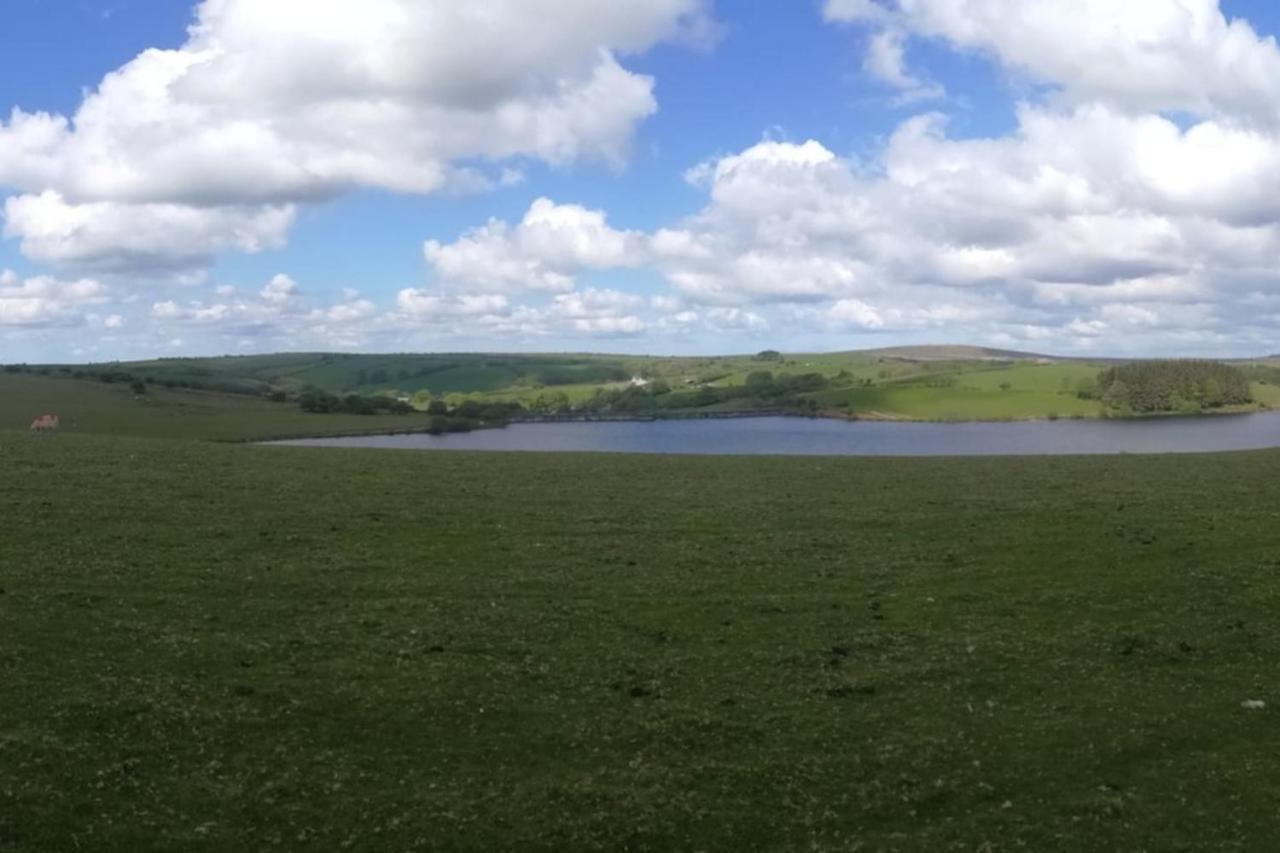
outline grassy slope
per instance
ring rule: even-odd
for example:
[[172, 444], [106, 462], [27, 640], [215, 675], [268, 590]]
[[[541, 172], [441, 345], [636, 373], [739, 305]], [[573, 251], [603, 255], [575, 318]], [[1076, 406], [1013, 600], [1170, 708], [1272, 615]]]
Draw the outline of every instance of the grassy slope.
[[1051, 365], [1020, 364], [1010, 367], [962, 366], [954, 374], [954, 385], [946, 388], [915, 384], [911, 379], [843, 392], [828, 392], [822, 395], [825, 403], [847, 402], [852, 411], [877, 412], [917, 419], [950, 420], [1020, 419], [1052, 416], [1075, 417], [1097, 417], [1101, 411], [1098, 402], [1079, 399], [1074, 391], [1079, 380], [1096, 376], [1098, 367], [1090, 364], [1063, 364]]
[[[173, 360], [127, 364], [116, 367], [140, 376], [261, 390], [274, 386], [296, 389], [311, 384], [336, 392], [424, 391], [456, 402], [466, 396], [531, 403], [540, 397], [564, 393], [573, 404], [589, 400], [607, 381], [578, 381], [576, 377], [604, 366], [629, 376], [640, 372], [680, 389], [703, 383], [719, 386], [743, 385], [752, 371], [768, 370], [777, 374], [821, 373], [834, 383], [812, 397], [832, 413], [924, 420], [993, 420], [1099, 416], [1098, 403], [1079, 399], [1074, 392], [1080, 380], [1094, 377], [1105, 365], [1100, 362], [1060, 361], [1048, 363], [1034, 356], [1017, 361], [992, 361], [1001, 352], [959, 347], [919, 347], [857, 352], [788, 355], [783, 363], [757, 361], [750, 357], [662, 358], [560, 354], [532, 355], [398, 355], [298, 354]], [[1255, 383], [1255, 395], [1262, 406], [1280, 406], [1280, 386]], [[745, 399], [714, 406], [712, 410], [738, 410], [759, 404]], [[385, 375], [385, 382], [358, 384], [362, 376]], [[539, 380], [553, 374], [564, 384], [546, 386]], [[946, 376], [953, 381], [944, 388], [935, 381]]]
[[[1280, 835], [1276, 662], [1280, 657], [1276, 542], [1280, 452], [1214, 456], [959, 460], [659, 458], [319, 451], [0, 431], [0, 850], [491, 849], [1263, 850]], [[1253, 697], [1269, 701], [1264, 712], [1241, 709]]]
[[[118, 364], [111, 367], [158, 380], [178, 380], [208, 384], [226, 382], [257, 390], [273, 387], [297, 389], [311, 384], [333, 392], [395, 390], [410, 392], [426, 389], [437, 395], [459, 392], [486, 392], [523, 386], [530, 380], [527, 375], [550, 369], [582, 369], [598, 363], [621, 366], [631, 360], [618, 357], [573, 355], [397, 354], [362, 354], [312, 353], [159, 360]], [[374, 382], [372, 376], [380, 372], [386, 379]]]
[[20, 430], [27, 428], [36, 416], [45, 412], [57, 413], [66, 432], [230, 440], [258, 439], [285, 436], [335, 434], [354, 432], [384, 432], [421, 426], [422, 416], [393, 416], [313, 415], [301, 411], [296, 404], [280, 404], [253, 397], [196, 392], [171, 391], [152, 386], [146, 395], [136, 396], [127, 386], [54, 377], [0, 373], [0, 429]]

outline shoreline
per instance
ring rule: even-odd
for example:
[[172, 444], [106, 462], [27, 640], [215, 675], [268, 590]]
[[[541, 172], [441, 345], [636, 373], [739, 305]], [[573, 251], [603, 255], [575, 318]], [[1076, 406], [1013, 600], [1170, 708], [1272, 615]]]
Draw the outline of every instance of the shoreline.
[[[511, 426], [549, 424], [628, 423], [652, 423], [668, 421], [727, 420], [778, 418], [839, 421], [849, 423], [924, 424], [941, 425], [1047, 423], [1062, 421], [1110, 421], [1133, 422], [1205, 418], [1237, 417], [1279, 411], [1272, 407], [1190, 413], [1165, 413], [1111, 417], [1100, 415], [1054, 417], [937, 419], [903, 417], [879, 412], [839, 414], [827, 410], [809, 413], [780, 410], [765, 410], [734, 412], [697, 412], [656, 415], [618, 415], [596, 414], [553, 415], [511, 419], [505, 423], [479, 426], [470, 432], [504, 429]], [[351, 430], [334, 432], [292, 434], [230, 440], [218, 443], [245, 444], [271, 444], [297, 441], [434, 434], [426, 427], [409, 427], [401, 429]]]

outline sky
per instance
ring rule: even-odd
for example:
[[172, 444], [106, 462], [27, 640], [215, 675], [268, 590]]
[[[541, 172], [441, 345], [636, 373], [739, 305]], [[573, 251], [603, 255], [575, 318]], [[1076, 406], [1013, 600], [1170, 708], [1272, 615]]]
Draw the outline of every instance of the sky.
[[0, 20], [0, 363], [110, 360], [284, 351], [576, 351], [679, 354], [841, 350], [908, 344], [972, 344], [1064, 354], [1241, 356], [1280, 352], [1280, 7], [1265, 0], [475, 0], [3, 0]]

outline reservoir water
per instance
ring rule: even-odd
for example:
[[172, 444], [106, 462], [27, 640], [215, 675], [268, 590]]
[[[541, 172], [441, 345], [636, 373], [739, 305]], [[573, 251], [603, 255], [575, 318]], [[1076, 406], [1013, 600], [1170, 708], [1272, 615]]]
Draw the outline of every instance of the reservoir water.
[[1132, 420], [1067, 420], [1003, 423], [916, 423], [830, 420], [780, 417], [639, 422], [588, 422], [517, 424], [506, 428], [438, 436], [420, 434], [296, 440], [274, 443], [294, 446], [466, 451], [593, 452], [680, 454], [933, 456], [1033, 455], [1212, 452], [1280, 447], [1280, 411], [1254, 414]]

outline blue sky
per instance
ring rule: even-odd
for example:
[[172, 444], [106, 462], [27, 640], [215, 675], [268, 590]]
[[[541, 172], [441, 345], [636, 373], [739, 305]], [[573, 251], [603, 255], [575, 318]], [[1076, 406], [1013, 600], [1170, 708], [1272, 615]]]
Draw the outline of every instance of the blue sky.
[[7, 0], [0, 17], [0, 194], [7, 202], [0, 251], [0, 361], [97, 359], [291, 349], [723, 352], [775, 347], [822, 350], [936, 341], [1070, 352], [1241, 354], [1273, 351], [1280, 322], [1273, 166], [1280, 163], [1278, 9], [1262, 2], [1199, 0], [1046, 0], [1034, 16], [1014, 0], [834, 0], [788, 3], [683, 0], [476, 2], [495, 14], [468, 18], [447, 2], [286, 0], [265, 7], [250, 0]]

